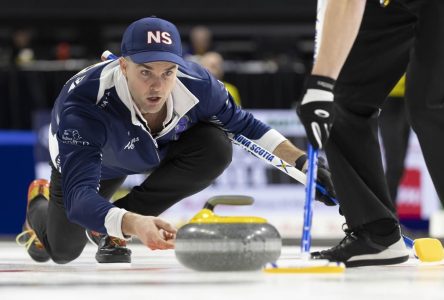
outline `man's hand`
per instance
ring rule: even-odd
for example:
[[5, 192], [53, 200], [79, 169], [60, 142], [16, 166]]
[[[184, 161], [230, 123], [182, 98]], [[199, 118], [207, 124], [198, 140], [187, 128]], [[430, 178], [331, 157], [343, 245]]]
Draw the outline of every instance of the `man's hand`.
[[122, 220], [122, 232], [126, 235], [134, 235], [138, 237], [144, 245], [153, 250], [162, 249], [160, 250], [170, 249], [174, 249], [174, 242], [177, 230], [169, 223], [159, 218], [150, 216], [144, 216], [132, 213], [126, 213]]
[[301, 102], [297, 107], [297, 112], [305, 128], [308, 140], [315, 149], [323, 148], [328, 138], [330, 130], [333, 120], [332, 115], [333, 101], [334, 97], [333, 93], [333, 89], [335, 81], [330, 78], [322, 76], [311, 75], [307, 78], [306, 87], [306, 91]]
[[334, 206], [337, 204], [330, 198], [336, 198], [336, 194], [331, 177], [331, 173], [328, 167], [324, 158], [320, 157], [318, 159], [318, 164], [317, 177], [316, 182], [326, 189], [327, 195], [321, 193], [317, 188], [315, 198], [319, 201], [323, 203], [328, 206]]
[[[315, 200], [319, 201], [323, 203], [328, 206], [334, 206], [337, 204], [330, 198], [336, 198], [336, 194], [331, 177], [331, 173], [328, 167], [324, 158], [319, 156], [317, 167], [317, 174], [316, 183], [320, 185], [324, 188], [327, 193], [323, 194], [317, 187], [316, 189]], [[307, 156], [304, 154], [297, 159], [295, 167], [299, 169], [305, 173], [307, 172]]]

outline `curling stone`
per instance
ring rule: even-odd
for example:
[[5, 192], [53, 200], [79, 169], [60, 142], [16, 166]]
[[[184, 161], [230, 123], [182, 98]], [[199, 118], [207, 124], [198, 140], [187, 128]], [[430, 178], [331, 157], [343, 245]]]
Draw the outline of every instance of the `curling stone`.
[[193, 217], [190, 222], [179, 229], [176, 236], [175, 247], [175, 254], [180, 263], [189, 268], [200, 271], [246, 271], [259, 270], [268, 263], [276, 261], [280, 257], [282, 244], [279, 232], [263, 218], [248, 216], [216, 216], [213, 211], [215, 206], [220, 204], [231, 205], [251, 205], [254, 201], [252, 197], [244, 196], [218, 196], [209, 199], [202, 210]]

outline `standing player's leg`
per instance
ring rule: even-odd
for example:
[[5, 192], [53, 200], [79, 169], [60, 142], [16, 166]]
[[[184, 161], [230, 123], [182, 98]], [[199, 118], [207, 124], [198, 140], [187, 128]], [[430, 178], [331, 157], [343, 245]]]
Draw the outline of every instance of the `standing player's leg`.
[[379, 126], [385, 154], [385, 158], [386, 168], [385, 175], [387, 182], [391, 199], [392, 199], [394, 207], [396, 208], [396, 199], [399, 185], [405, 170], [405, 162], [410, 134], [410, 125], [407, 119], [406, 110], [405, 108], [406, 104], [403, 97], [389, 97], [382, 109], [379, 119]]
[[443, 178], [444, 160], [444, 139], [442, 138], [444, 126], [444, 86], [443, 82], [444, 74], [444, 25], [442, 21], [444, 17], [444, 1], [440, 0], [428, 0], [423, 6], [420, 12], [420, 20], [416, 31], [417, 35], [411, 57], [407, 75], [406, 95], [408, 114], [411, 125], [418, 137], [425, 160], [428, 169], [437, 192], [444, 208], [444, 182]]
[[407, 66], [409, 50], [413, 39], [413, 29], [416, 18], [398, 2], [393, 2], [386, 8], [381, 8], [376, 1], [367, 1], [365, 13], [359, 34], [347, 60], [339, 76], [335, 90], [335, 119], [329, 140], [326, 146], [326, 151], [338, 200], [347, 223], [346, 237], [338, 247], [312, 254], [314, 258], [324, 258], [343, 261], [349, 266], [397, 263], [408, 260], [408, 253], [401, 238], [398, 221], [388, 191], [384, 175], [377, 132], [377, 121], [379, 109], [390, 91], [402, 75]]

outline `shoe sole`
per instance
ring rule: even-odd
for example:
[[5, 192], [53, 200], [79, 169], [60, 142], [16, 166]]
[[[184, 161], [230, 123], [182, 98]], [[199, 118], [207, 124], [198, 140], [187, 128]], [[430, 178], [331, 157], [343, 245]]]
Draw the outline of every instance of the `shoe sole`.
[[363, 266], [378, 265], [384, 265], [397, 264], [402, 263], [408, 260], [409, 254], [404, 242], [402, 238], [395, 243], [391, 245], [385, 250], [379, 253], [373, 254], [360, 255], [352, 257], [347, 261], [345, 262], [346, 266], [351, 267]]
[[405, 262], [409, 259], [409, 255], [405, 256], [387, 259], [379, 259], [359, 260], [345, 262], [346, 267], [352, 268], [353, 267], [371, 266], [380, 265], [388, 265], [399, 264]]
[[120, 255], [118, 256], [110, 254], [111, 255], [102, 254], [98, 255], [97, 253], [95, 257], [98, 263], [131, 263], [131, 256], [129, 255]]

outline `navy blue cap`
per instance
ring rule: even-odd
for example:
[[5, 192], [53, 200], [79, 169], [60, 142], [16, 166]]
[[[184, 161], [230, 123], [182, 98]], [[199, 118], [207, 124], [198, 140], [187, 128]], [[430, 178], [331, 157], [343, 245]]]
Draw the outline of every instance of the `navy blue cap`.
[[122, 38], [121, 51], [123, 57], [129, 56], [134, 63], [143, 63], [159, 61], [166, 61], [175, 63], [184, 67], [185, 62], [182, 57], [182, 48], [180, 35], [175, 25], [165, 20], [154, 17], [149, 17], [138, 20], [132, 23], [126, 30]]

